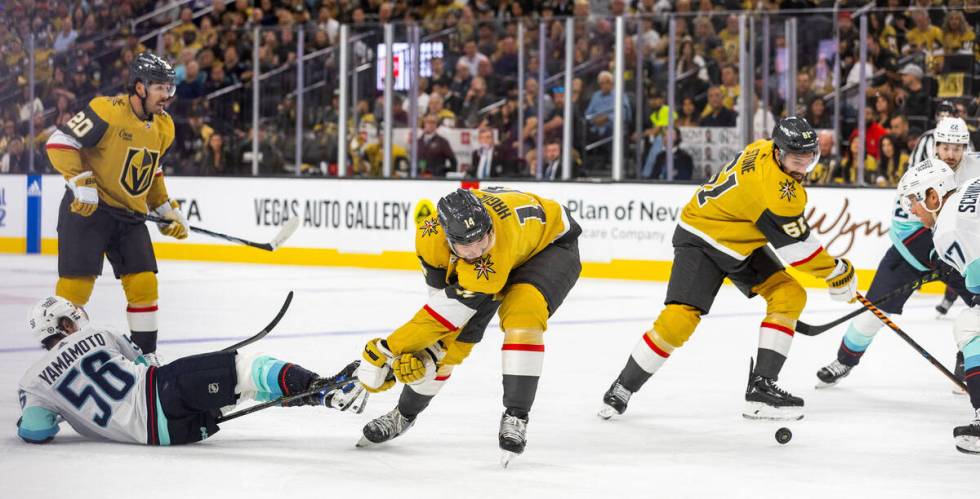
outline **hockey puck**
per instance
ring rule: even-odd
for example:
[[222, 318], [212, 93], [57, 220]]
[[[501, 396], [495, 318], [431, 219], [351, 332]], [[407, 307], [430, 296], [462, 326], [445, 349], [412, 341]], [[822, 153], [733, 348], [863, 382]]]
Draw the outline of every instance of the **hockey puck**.
[[775, 434], [776, 441], [781, 444], [787, 444], [792, 438], [792, 432], [787, 428], [783, 427], [778, 429]]

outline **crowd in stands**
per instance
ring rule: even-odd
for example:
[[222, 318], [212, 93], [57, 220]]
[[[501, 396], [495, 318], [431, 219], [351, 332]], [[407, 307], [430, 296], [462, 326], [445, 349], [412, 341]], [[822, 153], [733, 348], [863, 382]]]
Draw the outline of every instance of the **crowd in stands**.
[[[698, 168], [681, 136], [687, 127], [734, 127], [741, 123], [739, 99], [753, 96], [751, 121], [757, 137], [765, 137], [779, 116], [803, 115], [819, 130], [821, 161], [810, 183], [895, 185], [920, 134], [934, 126], [937, 104], [946, 98], [975, 133], [979, 102], [975, 85], [980, 47], [975, 41], [980, 22], [979, 0], [884, 0], [868, 15], [867, 70], [859, 72], [860, 25], [850, 12], [866, 2], [839, 2], [842, 13], [803, 13], [798, 9], [833, 8], [832, 1], [556, 0], [398, 0], [89, 0], [73, 1], [7, 0], [0, 9], [0, 108], [0, 173], [26, 172], [32, 154], [36, 171], [51, 171], [42, 146], [48, 135], [95, 96], [125, 92], [129, 63], [143, 50], [154, 50], [175, 65], [177, 76], [176, 98], [169, 109], [177, 124], [177, 139], [164, 160], [169, 175], [251, 175], [254, 151], [258, 150], [259, 175], [296, 174], [336, 175], [340, 167], [356, 177], [382, 175], [384, 102], [375, 67], [384, 22], [396, 22], [396, 40], [408, 41], [406, 26], [419, 25], [424, 41], [441, 43], [441, 51], [426, 61], [414, 107], [406, 91], [397, 91], [391, 111], [393, 127], [409, 130], [393, 143], [394, 175], [408, 176], [413, 152], [420, 177], [532, 177], [562, 179], [562, 146], [566, 99], [571, 101], [573, 177], [609, 177], [615, 114], [614, 76], [618, 70], [624, 79], [625, 176], [644, 179], [666, 179], [666, 156], [673, 155], [674, 178], [700, 180], [712, 173]], [[760, 10], [772, 20], [770, 69], [763, 72], [760, 33], [757, 29], [754, 89], [741, 89], [739, 74], [739, 18], [731, 10]], [[353, 79], [346, 137], [338, 138], [338, 47], [341, 23], [350, 25]], [[786, 37], [781, 22], [794, 9], [803, 19], [798, 35], [797, 75], [785, 72]], [[668, 18], [676, 19], [676, 112], [667, 108]], [[570, 89], [558, 75], [565, 68], [565, 16], [575, 16], [574, 75]], [[628, 15], [624, 68], [614, 68], [615, 22], [616, 15]], [[864, 172], [858, 177], [858, 118], [865, 119]], [[297, 117], [297, 58], [304, 56], [302, 116]], [[796, 80], [796, 102], [785, 102], [785, 78]], [[453, 146], [458, 130], [468, 131], [466, 155]], [[338, 141], [348, 145], [348, 164], [337, 166]], [[835, 59], [841, 63], [840, 107], [833, 75]], [[674, 150], [666, 151], [665, 138], [672, 113]], [[29, 56], [34, 53], [34, 100], [30, 99]], [[253, 78], [259, 78], [259, 109], [253, 110]], [[518, 82], [519, 54], [524, 54], [525, 81]], [[856, 84], [865, 77], [868, 94], [859, 96]], [[544, 26], [544, 53], [539, 53], [539, 26]], [[519, 46], [518, 24], [524, 23], [524, 50]], [[253, 132], [253, 112], [259, 113], [258, 130]], [[857, 116], [861, 99], [865, 101], [864, 116]], [[298, 135], [303, 156], [295, 158]], [[34, 33], [33, 53], [28, 46], [29, 33]], [[542, 66], [548, 78], [537, 81]], [[835, 134], [835, 107], [840, 120]], [[760, 100], [765, 89], [769, 107]]]

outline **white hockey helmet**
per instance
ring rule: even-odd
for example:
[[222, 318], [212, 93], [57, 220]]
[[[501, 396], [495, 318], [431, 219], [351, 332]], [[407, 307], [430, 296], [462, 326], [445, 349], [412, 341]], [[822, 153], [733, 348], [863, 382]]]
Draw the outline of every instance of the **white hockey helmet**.
[[964, 145], [969, 144], [970, 138], [969, 131], [965, 122], [962, 118], [954, 117], [944, 117], [938, 121], [937, 125], [934, 132], [935, 144], [941, 143], [962, 144]]
[[922, 161], [913, 166], [904, 174], [899, 183], [898, 190], [902, 207], [907, 212], [911, 213], [911, 202], [909, 198], [914, 195], [918, 201], [924, 203], [929, 189], [934, 189], [941, 199], [948, 193], [956, 189], [955, 173], [945, 162], [935, 158], [931, 158]]
[[89, 321], [88, 316], [84, 310], [76, 306], [69, 301], [59, 296], [50, 296], [40, 300], [32, 309], [28, 322], [32, 335], [38, 342], [42, 342], [50, 336], [68, 334], [60, 326], [60, 319], [66, 318], [72, 321], [79, 328], [84, 327]]

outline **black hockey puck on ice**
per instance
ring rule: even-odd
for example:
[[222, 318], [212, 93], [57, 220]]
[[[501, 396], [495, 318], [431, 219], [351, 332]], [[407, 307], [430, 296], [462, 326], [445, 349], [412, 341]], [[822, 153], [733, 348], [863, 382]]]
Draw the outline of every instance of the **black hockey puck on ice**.
[[781, 444], [787, 444], [792, 438], [792, 432], [787, 428], [783, 427], [778, 429], [775, 434], [776, 441]]

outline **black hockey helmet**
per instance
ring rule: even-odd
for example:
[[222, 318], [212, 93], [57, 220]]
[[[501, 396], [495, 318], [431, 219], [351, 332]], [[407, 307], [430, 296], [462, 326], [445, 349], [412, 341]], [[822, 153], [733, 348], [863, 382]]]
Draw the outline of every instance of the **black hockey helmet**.
[[958, 117], [958, 112], [954, 104], [949, 100], [944, 100], [936, 105], [935, 113], [935, 117], [937, 121], [943, 117], [949, 116], [952, 117]]
[[471, 191], [460, 188], [455, 191], [441, 198], [437, 205], [437, 209], [439, 221], [444, 230], [449, 241], [454, 244], [470, 244], [478, 241], [491, 231], [493, 226], [489, 213], [480, 201]]
[[149, 85], [153, 83], [161, 83], [170, 84], [174, 90], [176, 76], [174, 68], [165, 60], [156, 54], [149, 52], [144, 52], [137, 55], [130, 67], [128, 86], [130, 92], [135, 93], [135, 86], [137, 82], [141, 82], [145, 85]]
[[780, 120], [776, 125], [772, 133], [772, 138], [775, 144], [782, 153], [801, 153], [816, 152], [818, 148], [817, 133], [804, 117], [790, 116]]

